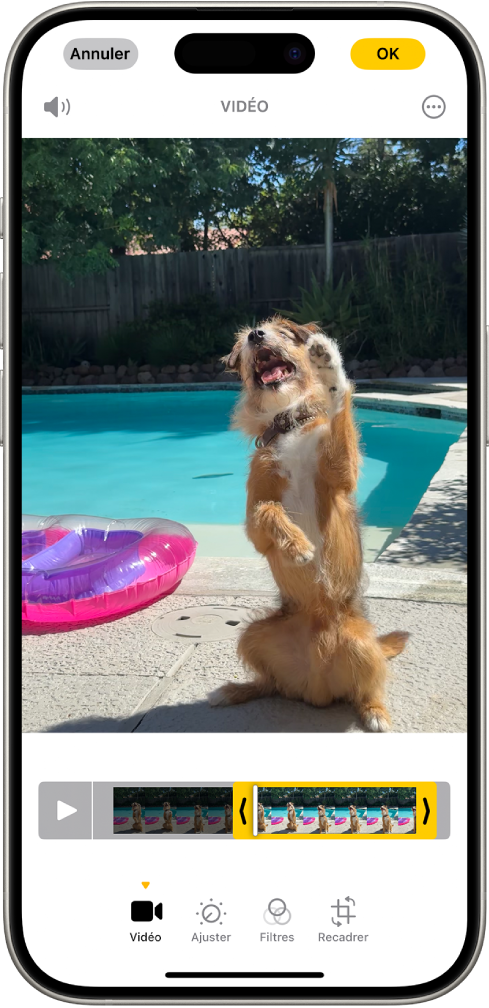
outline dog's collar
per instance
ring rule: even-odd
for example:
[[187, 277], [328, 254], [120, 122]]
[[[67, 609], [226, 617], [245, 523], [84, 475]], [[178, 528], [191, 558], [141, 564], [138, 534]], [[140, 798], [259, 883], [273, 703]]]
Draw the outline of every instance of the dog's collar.
[[[301, 406], [281, 412], [275, 416], [273, 421], [266, 429], [263, 434], [256, 439], [255, 444], [257, 448], [264, 448], [279, 434], [284, 434], [294, 429], [303, 425], [318, 416], [320, 411], [312, 408], [303, 403]], [[327, 413], [324, 409], [320, 412]]]

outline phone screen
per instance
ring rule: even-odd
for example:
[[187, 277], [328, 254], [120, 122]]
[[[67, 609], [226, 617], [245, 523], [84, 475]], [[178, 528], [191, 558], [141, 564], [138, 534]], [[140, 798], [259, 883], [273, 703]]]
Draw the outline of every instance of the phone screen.
[[[412, 998], [442, 989], [461, 976], [478, 941], [478, 489], [480, 444], [479, 79], [474, 52], [460, 30], [434, 14], [317, 8], [313, 10], [79, 10], [52, 15], [30, 30], [14, 55], [10, 115], [8, 433], [11, 551], [22, 537], [22, 622], [17, 619], [17, 552], [11, 557], [12, 867], [10, 898], [13, 947], [25, 971], [48, 992], [115, 1000]], [[471, 588], [467, 633], [467, 562]], [[467, 552], [467, 484], [471, 518]]]

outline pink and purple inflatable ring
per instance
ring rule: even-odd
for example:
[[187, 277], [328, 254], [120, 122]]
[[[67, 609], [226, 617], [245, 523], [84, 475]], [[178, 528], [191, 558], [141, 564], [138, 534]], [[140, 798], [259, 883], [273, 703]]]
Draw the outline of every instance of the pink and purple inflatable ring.
[[25, 515], [22, 521], [22, 620], [38, 623], [73, 623], [118, 615], [146, 604], [174, 591], [194, 560], [197, 544], [190, 531], [183, 524], [163, 519], [138, 519], [116, 520], [79, 515], [66, 515], [45, 517]]

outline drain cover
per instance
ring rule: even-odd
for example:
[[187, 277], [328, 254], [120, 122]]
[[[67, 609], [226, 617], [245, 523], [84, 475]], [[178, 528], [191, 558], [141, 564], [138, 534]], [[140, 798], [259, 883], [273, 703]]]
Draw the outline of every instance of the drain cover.
[[249, 611], [238, 607], [225, 607], [208, 605], [192, 607], [167, 613], [152, 624], [152, 630], [157, 636], [196, 643], [217, 641], [235, 637], [249, 618]]

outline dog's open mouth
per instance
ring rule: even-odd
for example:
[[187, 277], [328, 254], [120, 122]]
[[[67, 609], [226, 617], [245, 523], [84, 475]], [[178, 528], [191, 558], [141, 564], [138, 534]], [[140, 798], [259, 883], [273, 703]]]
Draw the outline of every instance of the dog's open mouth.
[[295, 366], [290, 362], [284, 360], [268, 348], [262, 347], [255, 353], [255, 377], [258, 383], [262, 385], [266, 385], [277, 384], [286, 380], [295, 374]]

